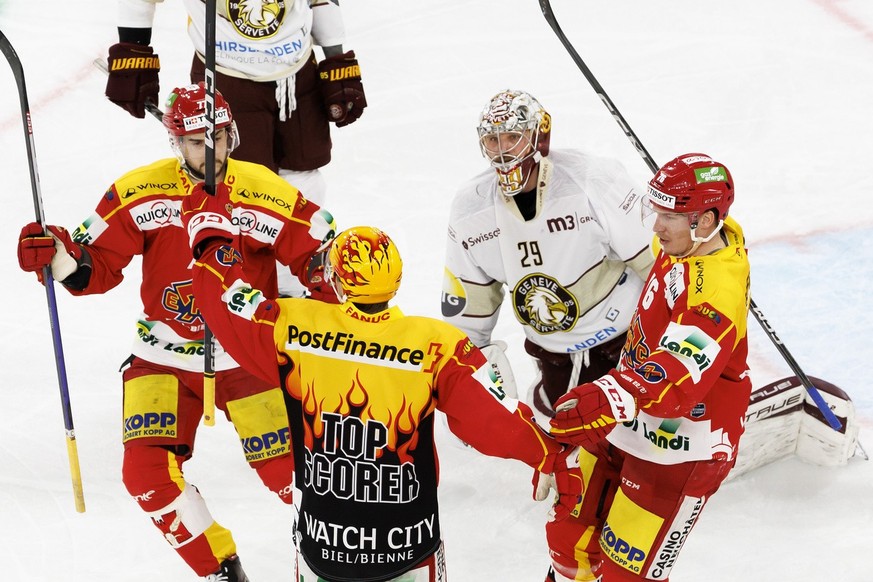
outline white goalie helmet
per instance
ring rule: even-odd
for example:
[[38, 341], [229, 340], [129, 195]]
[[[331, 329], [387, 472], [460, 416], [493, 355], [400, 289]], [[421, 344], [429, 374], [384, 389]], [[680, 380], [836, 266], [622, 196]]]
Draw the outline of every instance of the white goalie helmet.
[[482, 111], [477, 129], [479, 138], [480, 151], [497, 171], [499, 188], [504, 195], [513, 196], [521, 191], [533, 170], [544, 156], [548, 155], [551, 126], [551, 117], [536, 99], [526, 92], [508, 89], [500, 92], [493, 97]]

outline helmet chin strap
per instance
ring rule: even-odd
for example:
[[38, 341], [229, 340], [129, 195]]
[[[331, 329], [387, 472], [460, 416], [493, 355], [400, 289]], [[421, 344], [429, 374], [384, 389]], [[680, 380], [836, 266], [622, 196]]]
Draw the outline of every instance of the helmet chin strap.
[[182, 167], [185, 171], [187, 173], [193, 178], [195, 182], [205, 181], [205, 175], [196, 171], [187, 164], [187, 161], [182, 163]]
[[710, 241], [721, 231], [724, 221], [720, 219], [718, 224], [708, 236], [704, 237], [698, 237], [696, 233], [696, 227], [690, 228], [691, 236], [693, 243], [689, 250], [685, 253], [677, 257], [679, 258], [683, 258], [693, 254], [702, 244]]

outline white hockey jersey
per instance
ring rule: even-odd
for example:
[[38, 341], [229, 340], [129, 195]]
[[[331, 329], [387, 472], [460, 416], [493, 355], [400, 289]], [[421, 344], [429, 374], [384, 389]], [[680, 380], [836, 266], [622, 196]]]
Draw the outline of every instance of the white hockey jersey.
[[[330, 46], [343, 44], [345, 32], [339, 5], [329, 1], [289, 0], [282, 2], [257, 0], [252, 2], [244, 1], [218, 2], [216, 8], [216, 66], [221, 73], [260, 82], [273, 81], [290, 77], [301, 68], [311, 54], [313, 45]], [[164, 0], [119, 0], [119, 27], [150, 28], [154, 18], [155, 4]], [[205, 55], [205, 3], [201, 0], [183, 0], [188, 16], [188, 33], [198, 54]]]
[[640, 217], [640, 189], [619, 162], [561, 149], [540, 161], [535, 218], [525, 222], [513, 198], [503, 196], [498, 190], [496, 174], [491, 168], [464, 185], [454, 198], [450, 215], [441, 310], [445, 320], [465, 331], [478, 347], [489, 343], [507, 288], [515, 317], [523, 324], [528, 340], [554, 353], [569, 353], [592, 348], [627, 330], [645, 279], [653, 263], [650, 247], [651, 233], [643, 227]]

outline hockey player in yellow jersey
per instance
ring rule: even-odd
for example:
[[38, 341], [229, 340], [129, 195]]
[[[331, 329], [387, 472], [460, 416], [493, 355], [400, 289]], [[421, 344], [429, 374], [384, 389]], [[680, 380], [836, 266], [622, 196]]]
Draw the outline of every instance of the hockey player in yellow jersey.
[[409, 582], [446, 579], [437, 498], [438, 465], [433, 437], [435, 409], [447, 414], [449, 427], [463, 440], [485, 454], [520, 460], [534, 468], [535, 497], [545, 499], [546, 484], [555, 483], [559, 494], [553, 509], [556, 519], [563, 519], [576, 507], [582, 487], [575, 448], [562, 447], [535, 424], [530, 408], [505, 394], [482, 354], [459, 329], [436, 319], [408, 316], [389, 302], [400, 285], [403, 264], [392, 239], [374, 227], [355, 227], [339, 234], [330, 249], [326, 275], [340, 299], [340, 305], [289, 298], [271, 301], [246, 283], [240, 254], [235, 247], [236, 234], [222, 200], [196, 193], [182, 208], [195, 257], [194, 289], [208, 323], [229, 353], [244, 367], [283, 388], [288, 409], [300, 513], [295, 537], [298, 541], [295, 580], [306, 582], [345, 580], [387, 581], [399, 578]]

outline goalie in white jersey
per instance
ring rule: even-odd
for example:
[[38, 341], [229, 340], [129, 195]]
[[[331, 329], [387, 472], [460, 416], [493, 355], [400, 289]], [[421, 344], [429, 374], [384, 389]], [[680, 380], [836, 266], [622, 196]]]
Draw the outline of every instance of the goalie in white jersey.
[[506, 377], [510, 372], [502, 350], [492, 343], [492, 335], [507, 289], [515, 318], [524, 325], [526, 351], [536, 360], [539, 373], [532, 388], [533, 405], [543, 414], [553, 416], [553, 403], [571, 387], [596, 378], [615, 367], [642, 284], [653, 264], [649, 235], [639, 221], [640, 191], [620, 163], [571, 150], [550, 151], [551, 118], [536, 99], [524, 91], [506, 90], [495, 95], [481, 113], [478, 130], [481, 151], [492, 167], [465, 184], [454, 198], [449, 223], [442, 305], [443, 318], [465, 331]]

